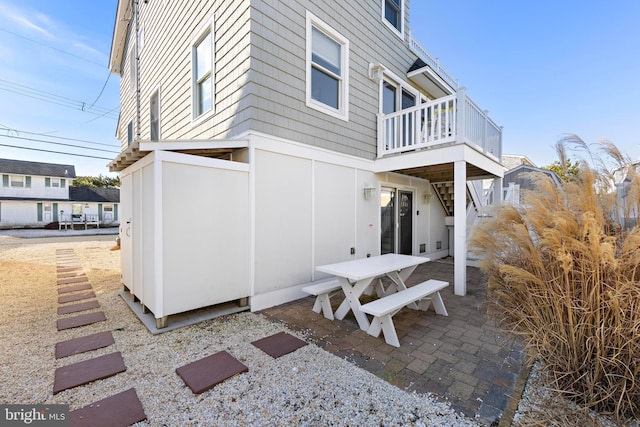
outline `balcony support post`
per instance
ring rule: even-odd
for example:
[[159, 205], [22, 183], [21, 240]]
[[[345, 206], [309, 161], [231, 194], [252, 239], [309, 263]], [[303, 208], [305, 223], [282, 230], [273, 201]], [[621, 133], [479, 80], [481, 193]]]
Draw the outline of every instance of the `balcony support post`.
[[454, 162], [454, 291], [455, 295], [463, 296], [466, 295], [466, 278], [467, 256], [467, 240], [466, 207], [467, 194], [466, 191], [467, 186], [466, 183], [466, 161], [463, 160]]

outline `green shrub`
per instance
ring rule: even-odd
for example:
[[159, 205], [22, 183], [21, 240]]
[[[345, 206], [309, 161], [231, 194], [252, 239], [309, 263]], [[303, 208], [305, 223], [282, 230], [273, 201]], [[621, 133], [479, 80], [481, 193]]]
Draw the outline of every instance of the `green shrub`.
[[[471, 237], [470, 248], [482, 255], [481, 269], [488, 275], [488, 295], [490, 312], [497, 317], [503, 327], [521, 336], [550, 372], [556, 388], [578, 403], [602, 413], [613, 413], [617, 418], [640, 417], [640, 229], [619, 226], [619, 219], [638, 209], [638, 193], [640, 182], [633, 172], [629, 170], [631, 185], [624, 206], [611, 190], [611, 173], [600, 159], [589, 158], [600, 167], [591, 167], [583, 161], [578, 176], [558, 188], [546, 176], [535, 177], [537, 188], [524, 196], [523, 207], [503, 205], [495, 211], [493, 218], [476, 227]], [[621, 165], [627, 163], [612, 144], [604, 142], [601, 146], [608, 158]], [[562, 158], [567, 142], [582, 142], [576, 139], [559, 143], [558, 151]]]

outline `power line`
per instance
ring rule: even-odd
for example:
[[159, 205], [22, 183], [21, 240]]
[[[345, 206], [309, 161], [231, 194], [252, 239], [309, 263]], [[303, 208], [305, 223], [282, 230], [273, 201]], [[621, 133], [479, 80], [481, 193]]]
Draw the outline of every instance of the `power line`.
[[114, 158], [109, 158], [79, 154], [73, 153], [63, 152], [48, 150], [17, 146], [5, 144], [0, 144], [0, 146], [4, 146], [7, 147], [27, 150], [31, 150], [41, 152], [45, 152], [50, 153], [59, 154], [89, 158], [107, 160], [111, 161]]
[[0, 27], [0, 31], [2, 31], [23, 39], [33, 43], [38, 44], [57, 51], [76, 58], [86, 62], [88, 62], [101, 67], [106, 67], [105, 65], [85, 58], [79, 56], [65, 51], [56, 47], [52, 46], [30, 38]]
[[68, 144], [50, 141], [43, 140], [39, 139], [22, 137], [17, 136], [5, 135], [0, 135], [0, 137], [16, 139], [37, 142], [46, 143], [54, 145], [66, 146], [76, 148], [87, 150], [98, 151], [117, 154], [119, 153], [119, 151], [115, 151], [96, 148], [79, 146], [78, 145]]
[[[91, 110], [87, 109], [87, 102], [76, 100], [49, 92], [37, 89], [24, 85], [6, 80], [0, 78], [0, 90], [4, 90], [10, 92], [66, 107], [98, 115], [102, 114], [103, 117], [114, 111], [116, 108], [109, 110], [103, 107], [94, 107], [93, 104]], [[117, 119], [113, 114], [110, 118]]]
[[[46, 133], [41, 133], [26, 131], [27, 130], [14, 129], [0, 123], [0, 130], [4, 130], [9, 132], [13, 132], [18, 135], [22, 133], [32, 135], [41, 136], [45, 137], [70, 141], [83, 142], [90, 144], [111, 147], [118, 147], [113, 144], [108, 144], [95, 142], [87, 140], [66, 137], [49, 135]], [[8, 135], [9, 137], [12, 135]], [[5, 135], [0, 135], [1, 136]]]

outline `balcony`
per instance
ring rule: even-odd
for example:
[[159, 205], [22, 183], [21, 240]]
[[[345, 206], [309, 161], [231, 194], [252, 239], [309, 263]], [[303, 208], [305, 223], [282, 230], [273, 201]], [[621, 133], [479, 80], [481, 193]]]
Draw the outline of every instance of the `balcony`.
[[378, 158], [393, 154], [422, 150], [445, 144], [466, 144], [499, 162], [501, 161], [502, 145], [502, 127], [497, 126], [488, 116], [487, 112], [480, 109], [466, 94], [465, 88], [459, 88], [457, 93], [389, 114], [378, 116]]

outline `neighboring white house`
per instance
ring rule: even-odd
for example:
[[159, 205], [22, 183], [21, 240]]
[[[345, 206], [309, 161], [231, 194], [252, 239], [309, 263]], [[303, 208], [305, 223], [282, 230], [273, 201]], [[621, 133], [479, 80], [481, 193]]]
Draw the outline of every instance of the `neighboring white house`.
[[465, 89], [412, 37], [409, 26], [409, 0], [368, 0], [266, 1], [232, 0], [149, 2], [118, 0], [110, 61], [111, 70], [120, 75], [121, 114], [117, 130], [123, 151], [109, 166], [121, 176], [121, 208], [122, 282], [163, 325], [169, 315], [209, 305], [247, 298], [253, 311], [302, 297], [302, 286], [327, 277], [315, 269], [320, 265], [394, 251], [437, 259], [448, 255], [450, 232], [455, 242], [455, 294], [466, 294], [466, 253], [468, 184], [476, 180], [502, 178], [502, 130], [469, 97]]
[[70, 219], [74, 216], [80, 221], [86, 218], [95, 223], [99, 221], [101, 225], [118, 225], [119, 189], [87, 189], [72, 186], [76, 175], [74, 166], [7, 159], [0, 159], [0, 174], [2, 178], [0, 189], [0, 228], [42, 228], [50, 224]]

